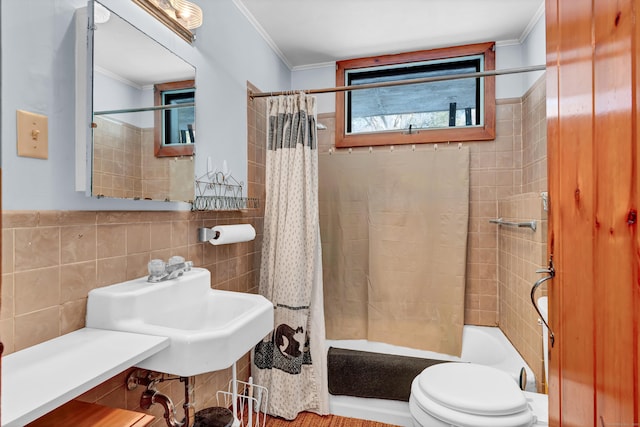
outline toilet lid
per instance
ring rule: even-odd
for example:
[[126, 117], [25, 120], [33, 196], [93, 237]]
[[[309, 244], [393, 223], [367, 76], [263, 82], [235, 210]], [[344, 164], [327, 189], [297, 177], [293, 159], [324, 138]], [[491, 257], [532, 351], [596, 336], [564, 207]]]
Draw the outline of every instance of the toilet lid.
[[510, 415], [524, 411], [528, 408], [526, 398], [513, 379], [505, 372], [491, 367], [470, 363], [455, 363], [451, 362], [434, 365], [424, 370], [417, 378], [418, 390], [432, 400], [448, 408], [474, 415]]

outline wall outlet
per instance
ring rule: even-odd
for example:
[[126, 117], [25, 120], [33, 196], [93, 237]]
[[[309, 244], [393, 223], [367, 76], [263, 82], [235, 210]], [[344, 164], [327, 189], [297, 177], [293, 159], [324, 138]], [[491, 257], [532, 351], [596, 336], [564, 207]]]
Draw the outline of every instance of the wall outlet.
[[48, 159], [48, 120], [47, 116], [33, 113], [21, 110], [17, 110], [17, 148], [18, 156], [29, 157], [43, 159]]

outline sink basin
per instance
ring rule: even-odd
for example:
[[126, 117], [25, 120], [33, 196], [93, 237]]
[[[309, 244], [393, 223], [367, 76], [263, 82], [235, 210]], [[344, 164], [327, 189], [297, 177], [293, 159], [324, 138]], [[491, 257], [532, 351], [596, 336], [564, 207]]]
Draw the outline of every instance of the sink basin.
[[253, 347], [273, 329], [273, 304], [260, 295], [210, 289], [210, 271], [200, 268], [194, 268], [178, 278], [157, 283], [148, 283], [145, 277], [92, 290], [88, 294], [86, 327], [96, 328], [168, 337], [171, 345], [137, 364], [138, 367], [180, 376], [191, 376], [227, 368]]

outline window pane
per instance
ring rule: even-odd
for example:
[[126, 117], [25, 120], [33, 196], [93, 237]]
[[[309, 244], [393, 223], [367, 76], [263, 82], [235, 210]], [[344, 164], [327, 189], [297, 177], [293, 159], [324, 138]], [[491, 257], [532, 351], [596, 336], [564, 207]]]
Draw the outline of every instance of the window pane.
[[[195, 143], [195, 138], [193, 128], [193, 124], [195, 120], [195, 107], [189, 107], [170, 109], [164, 111], [164, 144], [172, 144]], [[187, 90], [165, 91], [162, 94], [164, 105], [173, 105], [189, 103], [194, 103], [194, 89], [185, 89]]]
[[[482, 79], [472, 78], [417, 84], [385, 87], [353, 91], [347, 94], [347, 133], [358, 133], [407, 129], [436, 128], [455, 126], [473, 126], [482, 125], [482, 114], [481, 91]], [[477, 72], [482, 70], [482, 59], [477, 56], [472, 58], [456, 59], [451, 61], [431, 62], [391, 67], [383, 67], [349, 70], [346, 77], [347, 85], [355, 85]]]

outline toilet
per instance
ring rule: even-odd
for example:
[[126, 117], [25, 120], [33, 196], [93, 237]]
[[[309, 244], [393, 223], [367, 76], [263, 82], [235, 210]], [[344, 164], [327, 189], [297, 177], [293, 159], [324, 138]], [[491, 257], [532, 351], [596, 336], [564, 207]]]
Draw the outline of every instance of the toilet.
[[512, 377], [503, 371], [492, 367], [471, 363], [461, 363], [453, 362], [434, 365], [426, 369], [413, 380], [409, 404], [414, 427], [520, 427], [547, 426], [547, 395], [521, 391]]
[[[504, 371], [488, 366], [472, 363], [453, 362], [434, 365], [427, 368], [413, 380], [409, 404], [414, 427], [527, 427], [548, 426], [548, 402], [547, 395], [522, 391], [512, 377]], [[546, 317], [546, 296], [543, 301], [538, 300], [542, 313]], [[548, 362], [547, 354], [544, 350], [545, 368]], [[546, 330], [543, 335], [546, 343]]]

